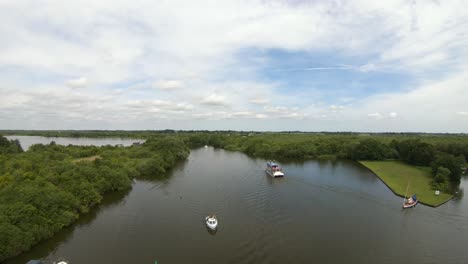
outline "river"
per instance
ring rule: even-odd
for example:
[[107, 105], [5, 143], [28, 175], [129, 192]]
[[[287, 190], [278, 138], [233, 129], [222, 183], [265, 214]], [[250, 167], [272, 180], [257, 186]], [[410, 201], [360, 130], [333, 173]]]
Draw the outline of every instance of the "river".
[[57, 137], [28, 136], [9, 135], [4, 137], [10, 140], [19, 140], [22, 147], [25, 151], [29, 149], [33, 144], [50, 144], [53, 140], [56, 144], [63, 145], [67, 145], [92, 146], [103, 146], [108, 145], [117, 146], [115, 145], [129, 146], [135, 143], [141, 143], [145, 141], [141, 139], [117, 138], [93, 138], [81, 137], [77, 138]]
[[[193, 150], [187, 160], [178, 165], [167, 179], [150, 181], [136, 180], [130, 192], [113, 194], [107, 197], [101, 205], [82, 217], [76, 224], [63, 230], [51, 239], [43, 242], [28, 252], [6, 262], [4, 264], [25, 264], [28, 260], [43, 258], [47, 264], [63, 256], [72, 264], [97, 263], [119, 264], [138, 263], [205, 263], [439, 263], [468, 263], [468, 252], [465, 248], [468, 242], [468, 201], [462, 196], [436, 208], [419, 205], [412, 209], [401, 210], [402, 199], [396, 196], [371, 172], [357, 163], [348, 161], [312, 161], [282, 164], [287, 177], [274, 179], [264, 173], [265, 160], [255, 159], [238, 152], [230, 152], [209, 147]], [[216, 213], [219, 219], [218, 231], [214, 233], [208, 231], [204, 223], [204, 217], [210, 213]], [[463, 179], [462, 188], [468, 183]]]

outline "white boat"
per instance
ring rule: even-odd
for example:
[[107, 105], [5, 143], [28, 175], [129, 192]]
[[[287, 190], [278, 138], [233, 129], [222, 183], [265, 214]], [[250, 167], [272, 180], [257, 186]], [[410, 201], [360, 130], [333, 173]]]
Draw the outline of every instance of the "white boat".
[[268, 161], [267, 163], [267, 167], [265, 170], [270, 176], [275, 177], [284, 177], [284, 173], [282, 172], [282, 168], [277, 164], [271, 161]]
[[207, 227], [211, 229], [212, 230], [216, 230], [216, 229], [218, 225], [218, 221], [216, 216], [214, 215], [210, 215], [205, 218], [205, 219]]
[[417, 195], [413, 195], [413, 196], [407, 199], [406, 198], [404, 199], [403, 208], [405, 209], [410, 208], [416, 206], [417, 202], [418, 204], [418, 200], [416, 196]]
[[69, 264], [69, 262], [64, 259], [60, 259], [54, 262], [52, 263], [57, 264]]
[[415, 195], [412, 196], [408, 198], [406, 198], [407, 196], [410, 184], [409, 180], [408, 183], [404, 198], [402, 207], [404, 208], [402, 209], [406, 209], [414, 207], [418, 202], [417, 196]]
[[205, 144], [205, 148], [208, 148], [207, 144], [206, 146]]

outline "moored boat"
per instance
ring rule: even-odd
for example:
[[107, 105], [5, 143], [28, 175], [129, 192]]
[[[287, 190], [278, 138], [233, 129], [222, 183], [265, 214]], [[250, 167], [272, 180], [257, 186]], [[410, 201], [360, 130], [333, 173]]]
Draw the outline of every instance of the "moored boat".
[[216, 229], [218, 225], [218, 221], [216, 216], [214, 215], [210, 215], [205, 218], [205, 219], [207, 227], [211, 229], [212, 230], [216, 230]]
[[418, 200], [416, 196], [417, 195], [413, 195], [413, 196], [408, 198], [407, 200], [406, 198], [404, 199], [403, 208], [405, 209], [414, 207], [418, 202]]
[[282, 172], [282, 168], [277, 164], [275, 162], [269, 161], [267, 163], [267, 167], [265, 170], [267, 174], [268, 174], [272, 177], [284, 177], [284, 173]]

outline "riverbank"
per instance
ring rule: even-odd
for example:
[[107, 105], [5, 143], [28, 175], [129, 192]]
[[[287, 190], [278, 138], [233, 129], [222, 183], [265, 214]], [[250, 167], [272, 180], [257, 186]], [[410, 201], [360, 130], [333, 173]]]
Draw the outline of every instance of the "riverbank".
[[180, 137], [174, 136], [157, 137], [147, 140], [144, 144], [134, 145], [127, 147], [105, 145], [100, 147], [94, 146], [76, 146], [68, 144], [65, 146], [53, 143], [45, 144], [37, 144], [25, 153], [18, 145], [19, 141], [12, 141], [0, 136], [0, 194], [0, 262], [29, 250], [35, 245], [46, 239], [53, 237], [59, 231], [76, 222], [79, 217], [87, 213], [93, 208], [100, 204], [105, 195], [130, 189], [134, 178], [154, 178], [162, 177], [181, 160], [185, 160], [189, 153], [188, 145]]
[[391, 190], [397, 195], [402, 197], [404, 196], [409, 182], [410, 186], [409, 185], [408, 195], [417, 194], [420, 203], [430, 206], [435, 207], [442, 205], [454, 197], [452, 194], [442, 193], [438, 196], [436, 196], [430, 186], [431, 178], [431, 172], [429, 167], [420, 167], [409, 165], [399, 161], [360, 161], [360, 163], [375, 173], [387, 186]]

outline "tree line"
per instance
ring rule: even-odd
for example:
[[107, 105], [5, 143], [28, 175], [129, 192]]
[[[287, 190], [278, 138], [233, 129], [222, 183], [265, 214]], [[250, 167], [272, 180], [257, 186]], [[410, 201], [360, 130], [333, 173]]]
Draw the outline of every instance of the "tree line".
[[[62, 228], [71, 224], [82, 214], [88, 212], [90, 208], [100, 203], [106, 193], [125, 190], [131, 188], [131, 178], [149, 178], [162, 177], [175, 165], [177, 161], [185, 159], [189, 153], [188, 143], [178, 137], [164, 135], [148, 139], [145, 143], [129, 147], [105, 146], [101, 147], [87, 146], [63, 146], [57, 145], [53, 142], [47, 145], [40, 144], [31, 146], [27, 152], [22, 151], [18, 141], [9, 141], [5, 138], [0, 136], [0, 261], [28, 250], [40, 241], [50, 237]], [[79, 158], [91, 156], [99, 157], [91, 161], [80, 161]]]
[[232, 151], [240, 151], [252, 156], [270, 159], [333, 159], [370, 160], [385, 160], [389, 159], [400, 160], [412, 165], [432, 167], [433, 177], [433, 189], [448, 191], [451, 183], [459, 183], [464, 167], [466, 170], [466, 157], [468, 157], [468, 135], [440, 135], [426, 134], [422, 135], [416, 134], [335, 134], [288, 134], [284, 133], [240, 134], [226, 134], [200, 133], [189, 135], [191, 144], [196, 146], [206, 144]]

